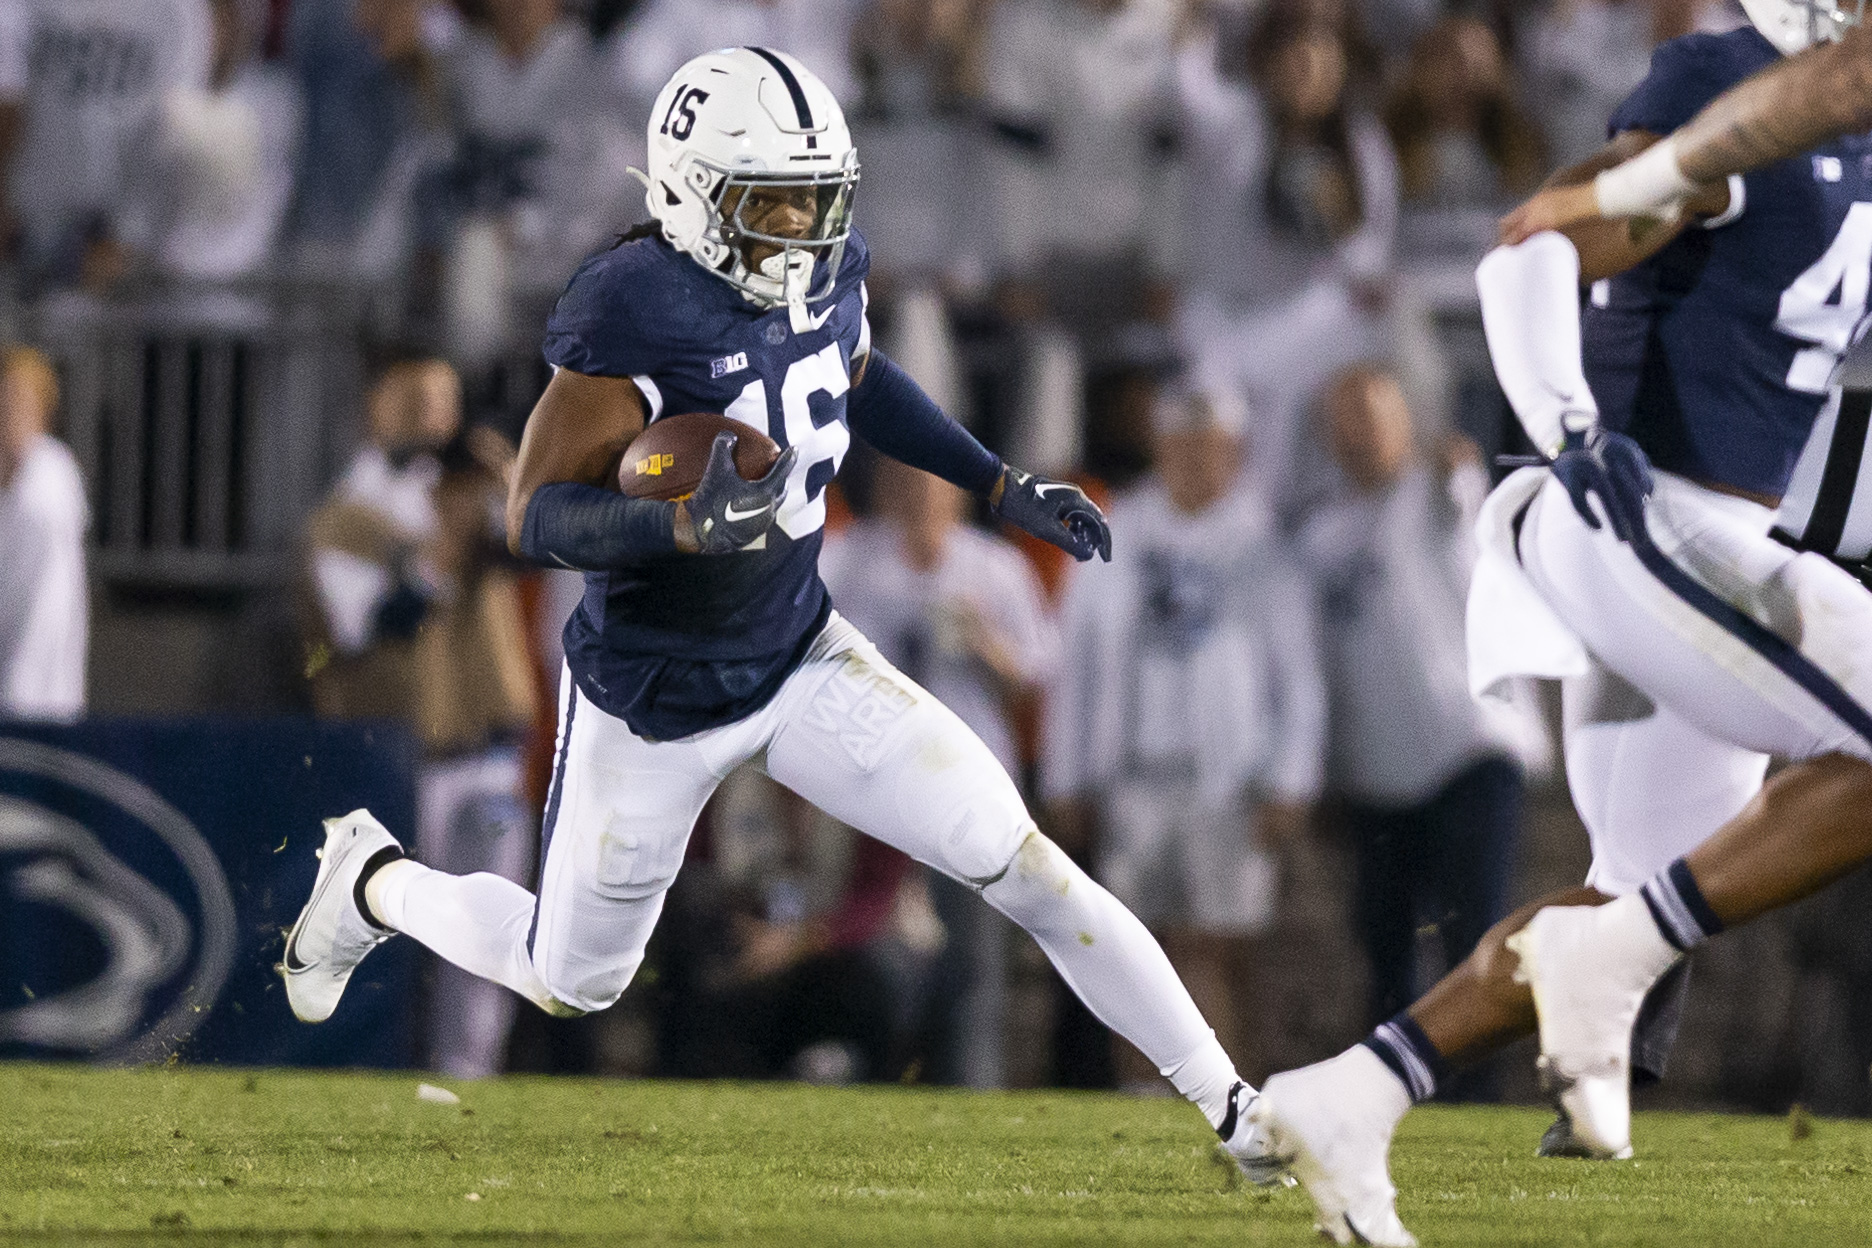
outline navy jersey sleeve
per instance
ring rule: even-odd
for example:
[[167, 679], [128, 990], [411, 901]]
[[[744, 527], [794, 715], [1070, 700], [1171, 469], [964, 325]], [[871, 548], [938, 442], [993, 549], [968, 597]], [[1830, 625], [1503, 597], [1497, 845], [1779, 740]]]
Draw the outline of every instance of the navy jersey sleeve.
[[1654, 51], [1647, 76], [1613, 113], [1608, 123], [1608, 138], [1628, 130], [1644, 130], [1664, 136], [1680, 128], [1723, 92], [1778, 58], [1771, 45], [1750, 28], [1722, 35], [1699, 33], [1668, 41]]
[[644, 333], [639, 319], [646, 299], [654, 298], [644, 271], [644, 257], [633, 253], [651, 243], [634, 243], [597, 254], [584, 262], [573, 276], [548, 319], [543, 349], [546, 362], [578, 373], [595, 376], [626, 377], [649, 373], [662, 356], [655, 343]]

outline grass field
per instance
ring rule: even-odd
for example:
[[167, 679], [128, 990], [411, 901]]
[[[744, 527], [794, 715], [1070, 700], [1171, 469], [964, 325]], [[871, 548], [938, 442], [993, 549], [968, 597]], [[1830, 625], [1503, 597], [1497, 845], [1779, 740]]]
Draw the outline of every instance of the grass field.
[[[1313, 1244], [1309, 1208], [1300, 1193], [1246, 1188], [1216, 1158], [1212, 1137], [1184, 1103], [1053, 1092], [1002, 1094], [520, 1078], [459, 1086], [460, 1107], [418, 1101], [416, 1076], [0, 1066], [0, 1242], [36, 1244], [458, 1242], [849, 1244]], [[1439, 1245], [1872, 1245], [1872, 1123], [1815, 1122], [1809, 1135], [1776, 1118], [1641, 1115], [1636, 1132], [1642, 1160], [1615, 1165], [1536, 1160], [1531, 1153], [1547, 1116], [1532, 1110], [1430, 1109], [1407, 1119], [1394, 1157], [1403, 1217], [1429, 1248]]]

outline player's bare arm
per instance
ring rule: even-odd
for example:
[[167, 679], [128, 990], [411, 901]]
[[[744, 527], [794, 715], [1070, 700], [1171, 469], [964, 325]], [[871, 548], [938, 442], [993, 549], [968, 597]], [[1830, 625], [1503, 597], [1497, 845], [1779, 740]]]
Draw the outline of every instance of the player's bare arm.
[[[1730, 191], [1726, 180], [1702, 188], [1685, 203], [1684, 211], [1671, 220], [1643, 217], [1617, 221], [1591, 217], [1559, 227], [1579, 252], [1582, 281], [1592, 282], [1624, 272], [1661, 250], [1696, 218], [1714, 218], [1730, 207]], [[1662, 136], [1643, 130], [1627, 130], [1614, 137], [1602, 150], [1586, 160], [1553, 175], [1546, 184], [1546, 188], [1589, 188], [1599, 172], [1619, 165], [1657, 144]]]
[[1560, 230], [1584, 221], [1632, 215], [1630, 203], [1605, 200], [1649, 199], [1656, 208], [1694, 188], [1795, 156], [1833, 138], [1872, 129], [1872, 28], [1854, 25], [1838, 41], [1813, 47], [1757, 74], [1717, 98], [1672, 136], [1666, 148], [1652, 153], [1645, 164], [1620, 167], [1616, 176], [1626, 189], [1598, 180], [1550, 185], [1503, 219], [1501, 241], [1514, 244], [1544, 230]]
[[[603, 488], [629, 445], [645, 427], [646, 417], [642, 396], [629, 379], [594, 376], [558, 369], [527, 421], [509, 494], [507, 512], [510, 551], [523, 554], [528, 509], [542, 486], [564, 483]], [[673, 506], [670, 523], [674, 547], [680, 553], [696, 554], [700, 547], [687, 507], [680, 501]]]
[[1757, 75], [1720, 96], [1679, 132], [1674, 146], [1678, 167], [1689, 181], [1704, 183], [1751, 170], [1801, 153], [1831, 139], [1872, 129], [1872, 27], [1854, 26], [1839, 41], [1812, 48]]
[[526, 424], [506, 506], [510, 549], [518, 555], [527, 508], [537, 490], [548, 483], [569, 482], [601, 487], [646, 422], [643, 401], [634, 383], [624, 378], [594, 377], [559, 368], [538, 401]]

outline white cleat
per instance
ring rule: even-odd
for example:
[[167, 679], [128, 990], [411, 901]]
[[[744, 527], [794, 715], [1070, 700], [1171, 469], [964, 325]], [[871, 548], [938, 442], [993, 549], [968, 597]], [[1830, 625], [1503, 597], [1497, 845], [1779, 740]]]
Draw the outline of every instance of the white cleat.
[[1630, 1158], [1630, 1036], [1647, 992], [1676, 957], [1660, 939], [1634, 946], [1630, 907], [1644, 904], [1634, 896], [1600, 907], [1551, 907], [1540, 910], [1526, 926], [1505, 942], [1521, 961], [1514, 977], [1531, 988], [1538, 1015], [1542, 1053], [1538, 1063], [1542, 1086], [1566, 1123], [1575, 1154], [1598, 1159]]
[[1362, 1244], [1393, 1248], [1415, 1248], [1417, 1240], [1400, 1222], [1395, 1210], [1396, 1191], [1388, 1172], [1388, 1153], [1393, 1132], [1410, 1105], [1409, 1095], [1376, 1054], [1361, 1044], [1328, 1061], [1271, 1077], [1247, 1112], [1273, 1152], [1306, 1189], [1320, 1215], [1315, 1229], [1339, 1245]]
[[353, 971], [370, 951], [394, 934], [369, 921], [359, 910], [354, 898], [359, 875], [372, 858], [386, 850], [401, 850], [395, 838], [367, 811], [361, 809], [343, 817], [325, 820], [326, 841], [317, 854], [322, 861], [310, 897], [287, 936], [283, 958], [276, 968], [285, 982], [289, 1004], [300, 1021], [317, 1024], [333, 1014]]
[[1286, 1161], [1275, 1152], [1263, 1126], [1255, 1117], [1254, 1108], [1259, 1098], [1257, 1093], [1244, 1082], [1237, 1082], [1230, 1090], [1230, 1112], [1223, 1125], [1227, 1132], [1219, 1146], [1252, 1184], [1265, 1187], [1281, 1185], [1292, 1186], [1296, 1181], [1287, 1171]]

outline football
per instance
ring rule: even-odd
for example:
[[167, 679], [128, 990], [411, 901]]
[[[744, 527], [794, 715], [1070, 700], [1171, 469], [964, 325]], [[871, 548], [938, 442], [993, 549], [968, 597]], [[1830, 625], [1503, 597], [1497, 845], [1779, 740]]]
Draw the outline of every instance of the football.
[[629, 497], [674, 501], [692, 493], [703, 475], [715, 437], [724, 430], [738, 435], [734, 456], [736, 469], [745, 480], [756, 480], [768, 473], [782, 450], [768, 435], [739, 421], [717, 414], [694, 412], [666, 416], [651, 423], [628, 447], [618, 467], [618, 486]]

